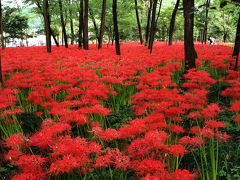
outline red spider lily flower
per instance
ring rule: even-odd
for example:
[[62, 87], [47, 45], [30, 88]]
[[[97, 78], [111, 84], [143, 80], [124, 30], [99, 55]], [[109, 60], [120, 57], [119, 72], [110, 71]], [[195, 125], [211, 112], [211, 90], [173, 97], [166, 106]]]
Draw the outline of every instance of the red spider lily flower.
[[202, 117], [199, 111], [193, 111], [195, 112], [190, 112], [187, 117], [189, 118], [196, 119], [201, 118]]
[[6, 138], [6, 145], [7, 147], [11, 147], [13, 149], [17, 149], [25, 145], [28, 140], [24, 135], [20, 133], [21, 134], [15, 134], [11, 135], [7, 140]]
[[[30, 137], [30, 145], [35, 146], [42, 148], [46, 148], [54, 143], [55, 139], [55, 135], [56, 136], [61, 133], [66, 132], [70, 132], [71, 127], [69, 124], [63, 123], [53, 123], [48, 119], [47, 120], [47, 126], [46, 123], [45, 123], [41, 130], [36, 133]], [[49, 127], [48, 124], [49, 125], [49, 122], [52, 123]]]
[[40, 175], [33, 172], [32, 173], [27, 172], [25, 173], [18, 174], [12, 177], [11, 180], [44, 180], [44, 175]]
[[172, 155], [176, 157], [183, 157], [186, 152], [187, 152], [185, 148], [181, 145], [172, 145], [168, 148], [168, 152]]
[[177, 125], [173, 124], [169, 124], [168, 127], [168, 129], [172, 132], [176, 133], [177, 134], [184, 133], [185, 132], [182, 126]]
[[182, 169], [184, 170], [180, 169], [176, 169], [174, 172], [174, 173], [171, 174], [171, 179], [174, 180], [192, 180], [197, 179], [197, 178], [196, 174], [191, 174], [188, 170]]
[[210, 121], [205, 121], [205, 124], [207, 128], [216, 129], [225, 127], [225, 124], [224, 126], [223, 122], [212, 120], [208, 120]]
[[210, 74], [203, 70], [198, 71], [194, 69], [192, 69], [188, 71], [188, 73], [183, 76], [187, 79], [190, 79], [187, 82], [182, 85], [182, 86], [191, 89], [189, 90], [196, 89], [204, 89], [210, 87], [210, 85], [215, 83], [216, 81], [210, 77]]
[[109, 140], [118, 139], [119, 135], [118, 131], [114, 129], [110, 128], [106, 129], [105, 131], [101, 131], [103, 132], [98, 136], [103, 140]]
[[237, 101], [233, 104], [232, 105], [230, 109], [232, 111], [236, 112], [240, 112], [240, 100]]
[[201, 129], [200, 135], [203, 137], [208, 138], [210, 138], [214, 136], [214, 132], [213, 129], [209, 128], [205, 128]]
[[129, 167], [130, 159], [128, 156], [116, 156], [115, 158], [115, 162], [116, 168], [123, 168], [123, 170], [125, 170]]
[[164, 170], [165, 164], [158, 160], [146, 159], [145, 159], [141, 161], [135, 161], [133, 165], [132, 163], [132, 167], [140, 176], [144, 176], [150, 173], [151, 174], [160, 173], [158, 174], [162, 173], [166, 174], [167, 173], [165, 169]]
[[19, 114], [23, 112], [22, 109], [23, 108], [17, 108], [15, 109], [5, 110], [3, 113], [4, 116], [10, 115]]
[[201, 133], [201, 128], [199, 126], [195, 126], [190, 129], [190, 133], [198, 135], [202, 134]]
[[228, 140], [232, 137], [230, 136], [225, 132], [224, 132], [219, 131], [215, 133], [215, 137], [216, 137], [218, 141], [223, 142], [229, 141]]
[[203, 116], [205, 119], [209, 119], [213, 118], [221, 111], [218, 105], [217, 104], [213, 104], [213, 103], [209, 105], [205, 108], [204, 108], [202, 112]]
[[73, 169], [77, 168], [86, 163], [87, 162], [81, 162], [78, 158], [71, 155], [64, 155], [62, 158], [62, 159], [56, 161], [51, 164], [49, 171], [51, 174], [58, 175], [60, 173], [70, 173], [74, 170]]
[[93, 166], [98, 167], [108, 167], [111, 162], [111, 156], [109, 155], [105, 155], [97, 157], [96, 162], [97, 163]]
[[240, 123], [240, 114], [239, 114], [235, 117], [234, 121], [238, 123]]
[[16, 162], [19, 158], [19, 157], [23, 155], [23, 152], [18, 149], [13, 149], [9, 150], [6, 156], [6, 159], [12, 161], [12, 162]]
[[193, 146], [191, 147], [196, 148], [204, 144], [204, 142], [202, 138], [200, 137], [193, 137], [185, 136], [179, 139], [179, 144]]
[[43, 173], [43, 169], [42, 167], [45, 162], [46, 162], [45, 158], [42, 157], [38, 155], [22, 155], [19, 159], [15, 164], [20, 167], [23, 171], [24, 172], [30, 172], [38, 174], [42, 174]]

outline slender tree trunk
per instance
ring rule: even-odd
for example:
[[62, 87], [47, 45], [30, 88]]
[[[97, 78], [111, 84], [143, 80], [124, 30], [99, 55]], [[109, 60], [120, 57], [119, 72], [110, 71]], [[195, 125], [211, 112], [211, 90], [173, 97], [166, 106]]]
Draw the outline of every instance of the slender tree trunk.
[[197, 54], [194, 47], [193, 35], [194, 19], [194, 0], [183, 0], [184, 18], [184, 40], [185, 58], [185, 70], [191, 69], [192, 68], [196, 68], [195, 58], [197, 58]]
[[140, 21], [138, 10], [138, 7], [137, 0], [133, 0], [135, 1], [135, 6], [136, 16], [138, 28], [139, 34], [140, 43], [143, 44], [142, 31]]
[[5, 49], [4, 39], [3, 30], [3, 25], [2, 10], [2, 5], [1, 0], [0, 1], [0, 29], [1, 43], [2, 49]]
[[145, 46], [147, 46], [149, 39], [149, 33], [151, 21], [151, 15], [153, 3], [153, 0], [150, 0], [150, 3], [148, 11], [147, 25], [146, 28], [146, 38], [145, 36], [146, 43], [145, 41]]
[[152, 17], [151, 24], [150, 33], [150, 37], [149, 42], [148, 49], [150, 49], [150, 54], [152, 51], [152, 47], [154, 39], [154, 35], [156, 23], [155, 19], [156, 21], [156, 15], [157, 1], [159, 0], [154, 0], [153, 2]]
[[118, 28], [117, 13], [117, 0], [113, 0], [112, 8], [113, 14], [113, 18], [114, 30], [115, 42], [116, 54], [119, 55], [120, 55], [120, 48], [119, 35]]
[[237, 25], [236, 36], [235, 41], [234, 48], [232, 56], [237, 56], [240, 48], [240, 13], [239, 15], [238, 24]]
[[106, 13], [106, 0], [103, 0], [102, 5], [101, 21], [100, 31], [98, 41], [99, 39], [98, 45], [98, 49], [101, 49], [102, 48], [102, 44], [104, 32], [105, 23]]
[[[50, 26], [50, 36], [52, 36], [57, 47], [59, 47], [59, 43], [57, 39], [56, 38], [56, 37], [53, 32], [52, 28]], [[44, 19], [44, 13], [41, 6], [39, 2], [36, 2], [36, 4], [40, 11]], [[48, 13], [48, 20], [50, 23], [50, 16]]]
[[160, 16], [161, 9], [162, 5], [162, 0], [158, 0], [160, 1], [158, 12], [157, 17], [155, 21], [155, 25], [156, 25]]
[[98, 28], [96, 23], [95, 18], [91, 9], [89, 7], [89, 13], [90, 15], [94, 26], [95, 34], [97, 40], [99, 43], [99, 38], [98, 40], [99, 37], [98, 32]]
[[[154, 40], [155, 38], [156, 28], [158, 20], [159, 19], [162, 5], [162, 0], [160, 0], [159, 8], [157, 16], [153, 27], [151, 27], [150, 37], [149, 46], [150, 50], [150, 54], [152, 53]], [[165, 33], [164, 30], [164, 28], [162, 32]], [[157, 0], [156, 2], [156, 7], [157, 5]], [[165, 37], [165, 34], [164, 35]]]
[[111, 39], [112, 43], [110, 44], [114, 45], [115, 35], [114, 30], [113, 28], [112, 37], [112, 41]]
[[62, 0], [58, 0], [60, 13], [61, 24], [63, 36], [66, 49], [67, 47], [68, 49], [68, 44], [66, 31], [64, 19], [63, 13]]
[[[74, 31], [73, 23], [72, 10], [69, 10], [70, 19], [70, 23], [71, 35], [71, 43], [73, 46], [75, 38]], [[69, 4], [71, 5], [72, 4], [71, 0], [69, 0]]]
[[56, 37], [53, 32], [51, 28], [50, 29], [50, 33], [53, 38], [55, 43], [57, 47], [59, 47], [59, 43], [56, 38]]
[[202, 44], [204, 43], [205, 45], [207, 43], [207, 39], [208, 25], [208, 17], [210, 2], [210, 0], [206, 0], [205, 3], [206, 4], [205, 7], [206, 8], [205, 15], [205, 21], [203, 33]]
[[83, 35], [82, 37], [83, 33], [82, 35], [83, 31], [83, 0], [80, 0], [80, 4], [79, 15], [79, 31], [78, 46], [79, 48], [83, 48], [82, 47]]
[[88, 50], [89, 49], [88, 40], [89, 42], [88, 37], [88, 0], [84, 0], [84, 9], [83, 24], [83, 46], [85, 50]]
[[43, 8], [44, 20], [45, 28], [46, 40], [47, 52], [50, 53], [51, 53], [51, 40], [50, 25], [50, 20], [48, 10], [49, 5], [48, 4], [48, 0], [44, 0], [43, 3]]
[[170, 23], [169, 30], [168, 45], [170, 46], [172, 45], [173, 37], [174, 30], [175, 26], [175, 22], [178, 9], [180, 2], [180, 0], [177, 0], [173, 11], [172, 14], [171, 20]]

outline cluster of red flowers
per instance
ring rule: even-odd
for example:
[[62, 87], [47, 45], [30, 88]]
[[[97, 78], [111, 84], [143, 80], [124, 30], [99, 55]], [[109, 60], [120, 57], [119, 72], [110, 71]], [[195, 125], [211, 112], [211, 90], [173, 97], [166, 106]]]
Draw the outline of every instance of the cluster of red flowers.
[[232, 105], [230, 109], [232, 111], [236, 112], [237, 114], [235, 119], [234, 120], [235, 122], [240, 123], [240, 72], [238, 71], [229, 70], [228, 73], [228, 75], [221, 80], [225, 81], [231, 85], [231, 87], [227, 88], [223, 91], [222, 90], [222, 95], [225, 96], [229, 96], [227, 97], [231, 98]]
[[[203, 145], [207, 139], [214, 137], [221, 141], [229, 138], [227, 134], [222, 133], [220, 129], [226, 127], [223, 123], [214, 119], [222, 109], [216, 104], [208, 104], [207, 97], [209, 87], [216, 82], [205, 70], [192, 69], [182, 77], [187, 81], [180, 85], [174, 79], [175, 73], [182, 70], [181, 64], [183, 60], [183, 45], [176, 45], [169, 47], [156, 43], [156, 50], [151, 56], [146, 48], [136, 43], [123, 43], [122, 48], [122, 57], [115, 56], [113, 47], [105, 48], [98, 52], [92, 45], [89, 51], [81, 50], [74, 47], [67, 49], [53, 47], [53, 54], [44, 53], [44, 47], [7, 49], [3, 52], [3, 67], [4, 79], [6, 88], [1, 89], [0, 100], [0, 110], [5, 120], [18, 113], [27, 112], [33, 113], [43, 119], [40, 129], [33, 134], [14, 134], [6, 140], [6, 145], [9, 151], [5, 156], [11, 163], [19, 167], [19, 172], [11, 179], [45, 179], [53, 175], [72, 172], [85, 174], [99, 168], [113, 167], [117, 169], [133, 170], [136, 176], [145, 180], [149, 179], [180, 180], [190, 180], [196, 178], [196, 174], [184, 169], [171, 169], [169, 162], [175, 158], [180, 158], [193, 149]], [[228, 47], [218, 46], [213, 49], [208, 46], [196, 45], [199, 56], [196, 64], [201, 67], [205, 62], [210, 62], [210, 67], [222, 70], [229, 67], [226, 60], [231, 60], [231, 52]], [[123, 101], [129, 104], [138, 118], [134, 119], [129, 119], [129, 123], [125, 123], [118, 129], [111, 127], [106, 129], [104, 120], [94, 119], [94, 115], [105, 116], [115, 113], [113, 109], [105, 107], [106, 102], [111, 103], [113, 108], [118, 103]], [[234, 101], [230, 110], [238, 113], [235, 121], [240, 122], [239, 116], [239, 88], [239, 73], [229, 70], [229, 75], [223, 79], [232, 86], [221, 93], [238, 101]], [[108, 141], [127, 140], [119, 148], [105, 147]], [[80, 128], [89, 137], [73, 135], [73, 128]], [[121, 96], [122, 92], [130, 95], [111, 101], [111, 97]], [[186, 128], [184, 124], [186, 119], [190, 120], [190, 127]], [[133, 87], [136, 91], [126, 92], [126, 87]], [[36, 149], [41, 153], [36, 154], [32, 149]]]

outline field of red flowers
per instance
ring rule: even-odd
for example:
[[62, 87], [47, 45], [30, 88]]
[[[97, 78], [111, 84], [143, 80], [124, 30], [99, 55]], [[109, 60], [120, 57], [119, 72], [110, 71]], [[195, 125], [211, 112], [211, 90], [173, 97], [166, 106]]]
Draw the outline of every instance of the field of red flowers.
[[[239, 136], [240, 128], [240, 72], [231, 70], [231, 65], [234, 61], [231, 56], [232, 49], [226, 46], [214, 45], [195, 45], [198, 55], [197, 68], [184, 73], [183, 64], [184, 49], [182, 44], [167, 46], [158, 41], [152, 54], [143, 46], [137, 43], [122, 43], [122, 56], [116, 56], [114, 46], [106, 46], [101, 50], [97, 50], [96, 45], [91, 45], [88, 51], [72, 46], [68, 49], [54, 47], [52, 54], [45, 53], [45, 47], [32, 47], [8, 48], [2, 52], [2, 63], [5, 87], [1, 88], [0, 99], [0, 117], [1, 149], [0, 178], [18, 180], [63, 179], [114, 179], [118, 180], [129, 179], [156, 180], [187, 180], [196, 179], [215, 180], [221, 177], [240, 177], [239, 173], [233, 173], [237, 168], [232, 160], [227, 169], [223, 169], [223, 164], [233, 159], [239, 162], [240, 154]], [[234, 149], [232, 154], [226, 152], [226, 146], [229, 150]]]

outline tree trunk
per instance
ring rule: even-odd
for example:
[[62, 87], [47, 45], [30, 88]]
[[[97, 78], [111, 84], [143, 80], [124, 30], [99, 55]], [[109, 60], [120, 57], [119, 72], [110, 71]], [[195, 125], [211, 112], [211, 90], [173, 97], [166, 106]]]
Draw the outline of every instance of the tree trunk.
[[184, 41], [185, 59], [185, 70], [191, 69], [192, 68], [196, 68], [195, 58], [197, 58], [197, 54], [194, 47], [193, 36], [194, 18], [194, 0], [183, 0], [184, 18]]
[[[52, 36], [54, 40], [57, 47], [59, 47], [59, 43], [56, 38], [56, 37], [53, 32], [51, 26], [50, 29], [50, 36]], [[41, 6], [39, 2], [36, 2], [36, 4], [40, 11], [44, 19], [44, 13]], [[50, 23], [50, 16], [48, 13], [48, 20]]]
[[238, 70], [238, 66], [239, 56], [239, 48], [237, 52], [236, 59], [234, 69], [236, 72]]
[[117, 0], [113, 0], [112, 8], [113, 14], [113, 18], [114, 30], [115, 42], [116, 54], [119, 55], [120, 55], [120, 48], [119, 35], [118, 28], [117, 13]]
[[101, 49], [102, 48], [102, 44], [104, 32], [105, 23], [106, 11], [106, 0], [103, 0], [102, 6], [101, 21], [100, 32], [98, 40], [99, 40], [98, 45], [98, 49]]
[[88, 37], [88, 0], [84, 0], [84, 9], [83, 24], [83, 46], [85, 50], [88, 50], [89, 49], [88, 40], [89, 42]]
[[3, 24], [2, 11], [2, 7], [1, 3], [2, 5], [1, 0], [0, 1], [0, 29], [1, 43], [2, 49], [5, 49], [4, 39], [3, 30]]
[[[71, 36], [71, 43], [73, 46], [75, 37], [74, 33], [73, 20], [72, 14], [72, 10], [69, 10], [70, 22]], [[72, 0], [69, 0], [69, 4], [70, 6], [72, 2], [70, 1]]]
[[51, 28], [50, 29], [50, 33], [53, 38], [55, 43], [57, 47], [59, 47], [59, 43], [56, 38], [56, 37], [53, 32]]
[[68, 49], [68, 44], [66, 31], [64, 19], [63, 13], [62, 0], [57, 1], [59, 2], [60, 17], [62, 30], [64, 41], [66, 49], [67, 47]]
[[145, 40], [146, 38], [145, 46], [147, 46], [149, 39], [149, 32], [151, 21], [151, 15], [153, 3], [153, 0], [150, 0], [150, 5], [148, 11], [147, 25], [146, 28], [146, 33], [145, 37], [146, 35]]
[[143, 44], [142, 31], [140, 21], [138, 10], [138, 7], [137, 0], [133, 0], [135, 1], [135, 6], [136, 16], [138, 28], [139, 34], [140, 43]]
[[[150, 51], [150, 55], [152, 53], [154, 40], [155, 39], [155, 35], [157, 23], [160, 16], [161, 9], [162, 5], [162, 0], [160, 0], [159, 8], [157, 16], [155, 19], [156, 19], [153, 27], [151, 27], [150, 38], [149, 45]], [[157, 6], [157, 0], [156, 2], [156, 8]], [[156, 14], [155, 15], [156, 17]]]
[[206, 44], [207, 43], [207, 39], [208, 25], [208, 15], [210, 3], [210, 0], [206, 0], [205, 3], [206, 4], [205, 7], [206, 8], [205, 15], [205, 23], [203, 32], [202, 45], [203, 43]]
[[48, 0], [44, 0], [43, 3], [43, 10], [44, 20], [45, 28], [46, 40], [47, 52], [50, 53], [51, 53], [51, 40], [50, 25], [50, 20], [48, 10], [49, 5], [48, 4]]
[[99, 38], [98, 32], [98, 28], [96, 23], [95, 18], [91, 9], [89, 7], [89, 12], [94, 26], [95, 34], [97, 41], [99, 42], [98, 38]]
[[154, 35], [156, 23], [155, 19], [156, 21], [156, 15], [157, 1], [159, 0], [154, 0], [153, 2], [152, 17], [151, 23], [150, 34], [148, 49], [150, 49], [150, 53], [152, 52], [152, 48], [154, 39]]
[[237, 56], [239, 52], [240, 46], [240, 13], [239, 15], [238, 24], [237, 25], [236, 36], [235, 41], [234, 48], [232, 56]]
[[177, 0], [173, 11], [172, 14], [171, 20], [170, 23], [169, 30], [168, 45], [170, 46], [172, 45], [173, 37], [173, 36], [175, 25], [176, 16], [177, 12], [180, 2], [180, 0]]
[[80, 4], [79, 15], [79, 32], [78, 43], [78, 47], [81, 48], [82, 48], [82, 44], [83, 38], [82, 34], [83, 32], [83, 0], [80, 0]]

